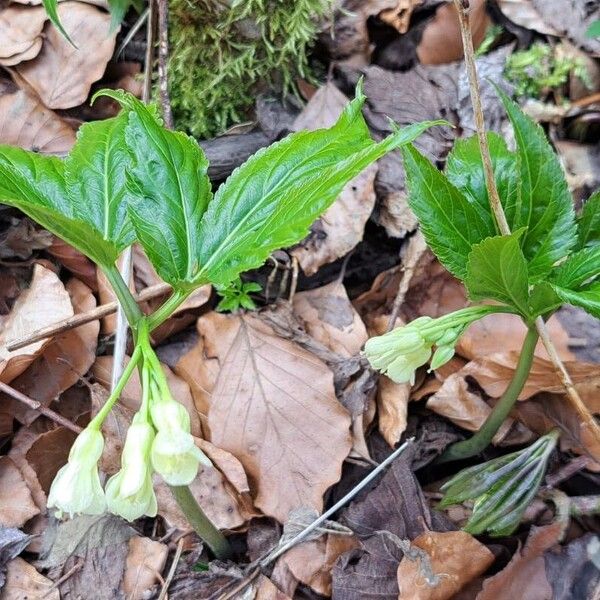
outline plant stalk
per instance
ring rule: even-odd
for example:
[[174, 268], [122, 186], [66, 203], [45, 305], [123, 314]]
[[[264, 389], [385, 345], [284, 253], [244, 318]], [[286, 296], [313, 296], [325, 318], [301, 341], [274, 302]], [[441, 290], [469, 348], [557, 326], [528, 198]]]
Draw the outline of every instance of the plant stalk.
[[533, 361], [535, 348], [539, 337], [536, 329], [532, 326], [528, 331], [522, 347], [518, 363], [512, 379], [508, 387], [493, 409], [480, 429], [469, 439], [451, 445], [440, 457], [436, 462], [443, 463], [467, 458], [479, 454], [490, 444], [494, 436], [511, 411], [528, 378]]
[[119, 301], [134, 336], [137, 336], [137, 329], [139, 322], [144, 316], [128, 286], [125, 282], [121, 274], [116, 266], [113, 265], [109, 268], [104, 269], [104, 272]]
[[211, 522], [197, 502], [190, 490], [189, 486], [169, 486], [173, 495], [182, 511], [183, 511], [189, 523], [198, 534], [202, 540], [206, 542], [216, 558], [223, 560], [231, 556], [232, 552], [231, 546], [225, 537], [217, 527]]
[[189, 290], [174, 290], [167, 300], [153, 313], [148, 318], [148, 330], [151, 331], [155, 329], [171, 316], [174, 312], [189, 296], [195, 289], [191, 289]]

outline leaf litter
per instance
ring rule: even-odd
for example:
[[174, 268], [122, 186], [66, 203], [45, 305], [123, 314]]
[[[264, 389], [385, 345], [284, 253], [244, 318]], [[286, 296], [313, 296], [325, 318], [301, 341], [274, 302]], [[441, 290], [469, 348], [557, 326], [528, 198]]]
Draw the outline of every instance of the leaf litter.
[[[218, 315], [210, 288], [202, 288], [153, 338], [171, 368], [164, 368], [177, 400], [189, 410], [196, 443], [215, 464], [201, 469], [191, 488], [201, 507], [239, 546], [235, 563], [211, 561], [163, 484], [157, 480], [158, 516], [129, 525], [114, 517], [81, 517], [59, 523], [45, 508], [50, 482], [65, 461], [76, 434], [3, 392], [0, 403], [0, 598], [86, 598], [94, 588], [94, 598], [157, 598], [179, 542], [184, 546], [168, 596], [216, 598], [249, 575], [248, 565], [286, 540], [294, 524], [301, 529], [354, 485], [401, 440], [416, 434], [415, 449], [395, 461], [389, 470], [336, 515], [337, 526], [295, 546], [259, 575], [236, 597], [273, 598], [445, 598], [564, 597], [576, 590], [587, 596], [599, 581], [590, 553], [599, 528], [585, 520], [568, 525], [539, 521], [496, 543], [461, 531], [446, 514], [435, 510], [438, 482], [453, 473], [429, 463], [464, 432], [477, 430], [511, 379], [524, 329], [507, 314], [488, 317], [467, 330], [451, 363], [431, 373], [421, 370], [414, 387], [373, 375], [360, 353], [368, 336], [383, 334], [392, 316], [396, 325], [423, 315], [439, 316], [468, 304], [466, 292], [419, 243], [415, 218], [409, 210], [403, 162], [392, 153], [356, 177], [289, 255], [298, 261], [299, 272], [287, 274], [291, 300], [253, 313]], [[420, 0], [345, 2], [324, 26], [321, 42], [336, 66], [287, 127], [296, 131], [330, 126], [339, 116], [353, 84], [362, 74], [368, 101], [364, 115], [376, 136], [391, 132], [388, 118], [402, 125], [426, 118], [445, 118], [457, 127], [431, 129], [416, 145], [441, 165], [455, 139], [474, 132], [459, 36], [449, 3]], [[111, 367], [110, 324], [101, 331], [98, 320], [10, 353], [7, 343], [74, 314], [87, 312], [111, 298], [99, 294], [95, 268], [77, 250], [34, 233], [17, 217], [0, 234], [0, 257], [25, 262], [33, 258], [34, 268], [17, 277], [14, 264], [0, 267], [17, 292], [1, 288], [0, 379], [12, 388], [57, 411], [76, 426], [85, 424], [107, 397]], [[48, 22], [39, 1], [0, 7], [0, 61], [13, 81], [0, 80], [0, 143], [64, 156], [74, 142], [92, 87], [113, 68], [116, 31], [110, 31], [106, 6], [70, 1], [59, 3], [59, 15], [79, 48], [75, 51]], [[560, 460], [580, 454], [588, 459], [586, 471], [574, 482], [586, 494], [596, 494], [599, 449], [565, 399], [562, 385], [541, 346], [520, 401], [497, 435], [491, 452], [504, 452], [504, 445], [521, 445], [557, 426], [562, 430]], [[574, 0], [568, 12], [556, 2], [501, 0], [497, 8], [507, 21], [506, 29], [568, 39], [586, 56], [598, 56], [597, 40], [583, 35], [597, 14]], [[582, 362], [570, 325], [560, 325], [561, 314], [550, 323], [554, 339], [581, 396], [592, 413], [598, 414], [599, 366]], [[502, 72], [513, 45], [492, 41], [492, 49], [478, 58], [488, 128], [510, 138], [505, 117], [487, 79], [511, 89]], [[141, 399], [140, 382], [134, 376], [105, 427], [104, 474], [116, 473], [125, 431]], [[161, 281], [139, 248], [133, 266], [138, 291]], [[497, 15], [474, 3], [475, 45], [482, 43]], [[583, 199], [594, 189], [589, 165], [569, 181]], [[550, 125], [557, 147], [569, 163], [573, 133]], [[579, 151], [591, 156], [583, 119], [575, 117], [583, 135]], [[265, 269], [248, 273], [249, 280], [266, 281]], [[582, 116], [596, 122], [597, 103]]]

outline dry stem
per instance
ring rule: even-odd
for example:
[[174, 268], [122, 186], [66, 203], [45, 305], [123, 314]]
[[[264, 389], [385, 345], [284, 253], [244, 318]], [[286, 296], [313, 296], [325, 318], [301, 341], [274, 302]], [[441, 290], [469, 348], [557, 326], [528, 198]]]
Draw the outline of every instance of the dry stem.
[[[486, 134], [484, 118], [477, 75], [474, 50], [469, 22], [469, 0], [453, 0], [458, 14], [467, 70], [477, 132], [490, 204], [500, 231], [504, 235], [510, 235], [510, 230], [499, 197], [495, 181]], [[584, 427], [588, 428], [600, 444], [600, 427], [581, 399], [567, 371], [554, 346], [542, 317], [538, 317], [535, 322], [536, 327], [540, 337], [566, 391], [567, 396], [574, 409], [583, 421]]]

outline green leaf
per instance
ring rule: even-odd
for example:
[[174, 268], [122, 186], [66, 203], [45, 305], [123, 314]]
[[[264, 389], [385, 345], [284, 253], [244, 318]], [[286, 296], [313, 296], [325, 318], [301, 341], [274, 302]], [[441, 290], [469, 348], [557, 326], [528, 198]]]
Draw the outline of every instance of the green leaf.
[[560, 287], [554, 284], [553, 287], [558, 296], [565, 302], [582, 308], [595, 317], [600, 319], [600, 282], [595, 282], [585, 288], [577, 291]]
[[600, 275], [600, 245], [586, 248], [572, 254], [566, 261], [557, 268], [553, 274], [552, 281], [560, 287], [576, 290]]
[[134, 2], [131, 0], [108, 0], [108, 3], [111, 15], [111, 20], [110, 33], [114, 32], [123, 20], [129, 8]]
[[462, 280], [466, 275], [467, 258], [474, 244], [496, 234], [496, 229], [490, 212], [482, 210], [480, 202], [462, 193], [425, 157], [410, 145], [402, 149], [409, 193], [409, 205], [418, 218], [423, 233], [428, 244], [445, 267], [453, 274]]
[[[479, 145], [478, 138], [475, 134], [469, 138], [457, 140], [447, 159], [445, 172], [450, 182], [472, 201], [475, 207], [479, 208], [482, 218], [488, 219], [491, 211]], [[505, 141], [497, 134], [489, 132], [487, 137], [497, 189], [508, 221], [513, 221], [517, 198], [518, 178], [518, 156], [507, 148]]]
[[585, 33], [586, 37], [591, 38], [593, 38], [600, 37], [600, 20], [597, 20], [592, 22], [588, 28]]
[[524, 114], [515, 102], [498, 89], [514, 130], [519, 158], [515, 166], [519, 179], [518, 193], [513, 217], [508, 221], [512, 231], [525, 227], [528, 228], [522, 240], [523, 252], [528, 262], [530, 281], [535, 282], [544, 278], [556, 262], [567, 255], [576, 242], [573, 204], [559, 159], [548, 142], [542, 128]]
[[520, 239], [524, 233], [523, 229], [508, 235], [490, 237], [473, 246], [467, 262], [467, 273], [465, 281], [471, 300], [479, 300], [491, 298], [515, 307], [524, 316], [529, 316], [529, 296], [527, 263], [520, 246]]
[[77, 48], [64, 28], [60, 20], [58, 12], [58, 0], [42, 0], [43, 5], [48, 16], [48, 17], [52, 23], [73, 47]]
[[560, 307], [563, 303], [552, 287], [546, 280], [533, 287], [530, 294], [530, 299], [529, 303], [530, 307], [531, 317], [536, 318], [537, 316], [549, 314], [553, 312]]
[[135, 235], [127, 214], [126, 202], [127, 198], [126, 174], [129, 169], [130, 160], [125, 141], [125, 127], [127, 123], [127, 113], [122, 113], [117, 117], [105, 120], [87, 123], [80, 127], [75, 145], [65, 161], [64, 172], [67, 191], [71, 198], [74, 216], [90, 224], [101, 234], [103, 239], [112, 242], [119, 252], [134, 242]]
[[370, 164], [388, 152], [413, 140], [429, 127], [443, 122], [427, 122], [415, 124], [397, 131], [378, 144], [372, 140], [361, 112], [364, 97], [358, 88], [357, 96], [346, 108], [335, 125], [328, 129], [298, 132], [271, 146], [258, 152], [234, 172], [216, 194], [203, 218], [199, 232], [201, 268], [198, 275], [199, 279], [222, 285], [232, 280], [241, 272], [260, 266], [274, 249], [291, 245], [306, 236], [310, 225], [338, 196], [345, 184]]
[[597, 190], [585, 203], [578, 218], [578, 248], [582, 248], [590, 246], [600, 245], [600, 190]]
[[85, 220], [85, 211], [76, 212], [67, 191], [64, 176], [64, 162], [57, 158], [42, 155], [14, 147], [0, 146], [0, 202], [17, 207], [47, 229], [78, 249], [97, 263], [106, 266], [114, 264], [118, 254], [118, 250], [113, 243], [104, 239], [101, 233]]
[[155, 112], [132, 95], [110, 90], [100, 92], [117, 100], [129, 111], [129, 122], [126, 128], [126, 139], [132, 161], [132, 165], [128, 173], [128, 184], [131, 194], [129, 214], [139, 240], [159, 275], [166, 281], [177, 287], [190, 286], [199, 275], [199, 249], [202, 242], [201, 220], [212, 195], [210, 183], [207, 174], [208, 163], [201, 149], [193, 138], [182, 133], [164, 129], [156, 117]]

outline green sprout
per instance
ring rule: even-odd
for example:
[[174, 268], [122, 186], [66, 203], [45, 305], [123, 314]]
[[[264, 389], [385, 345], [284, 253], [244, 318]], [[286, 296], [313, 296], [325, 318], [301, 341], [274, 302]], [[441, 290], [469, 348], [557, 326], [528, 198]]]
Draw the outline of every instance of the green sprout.
[[230, 311], [235, 312], [241, 309], [254, 310], [257, 306], [249, 294], [262, 291], [262, 288], [257, 282], [244, 282], [239, 278], [226, 286], [217, 286], [217, 292], [222, 298], [216, 308], [217, 311], [222, 312]]

